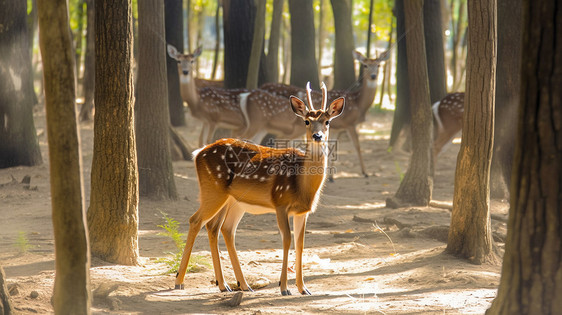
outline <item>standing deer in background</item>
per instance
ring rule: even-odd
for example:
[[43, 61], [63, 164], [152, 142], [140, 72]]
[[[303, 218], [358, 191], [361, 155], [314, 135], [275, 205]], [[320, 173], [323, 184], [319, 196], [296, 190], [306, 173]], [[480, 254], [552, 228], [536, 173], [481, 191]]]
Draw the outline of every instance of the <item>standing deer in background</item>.
[[434, 120], [434, 132], [433, 153], [434, 159], [439, 155], [446, 144], [450, 143], [451, 139], [462, 129], [462, 122], [464, 110], [464, 92], [458, 92], [446, 95], [442, 100], [437, 102], [432, 105], [432, 109]]
[[192, 116], [201, 121], [203, 125], [199, 140], [199, 145], [201, 146], [206, 143], [210, 143], [215, 131], [217, 127], [221, 127], [232, 130], [237, 134], [243, 133], [247, 127], [247, 116], [244, 108], [240, 108], [240, 99], [244, 97], [248, 91], [244, 89], [233, 89], [229, 90], [210, 87], [198, 88], [193, 76], [193, 64], [202, 51], [201, 47], [197, 48], [192, 54], [180, 54], [174, 46], [168, 44], [167, 49], [169, 56], [177, 61], [180, 80], [180, 93], [182, 98], [189, 106]]
[[308, 214], [315, 211], [326, 176], [327, 160], [325, 153], [329, 132], [329, 123], [341, 114], [344, 108], [344, 98], [335, 99], [326, 109], [326, 90], [324, 85], [322, 108], [317, 110], [312, 106], [310, 91], [308, 89], [309, 108], [297, 97], [290, 97], [290, 104], [294, 113], [303, 120], [306, 127], [306, 153], [293, 148], [287, 149], [276, 149], [257, 145], [234, 139], [223, 139], [206, 146], [196, 153], [194, 158], [200, 190], [200, 208], [191, 216], [189, 230], [185, 247], [175, 283], [175, 289], [182, 289], [187, 266], [196, 237], [203, 225], [207, 227], [217, 281], [220, 291], [230, 291], [222, 275], [217, 241], [219, 229], [221, 230], [231, 259], [236, 278], [242, 290], [251, 290], [244, 278], [236, 253], [234, 238], [237, 226], [245, 212], [256, 214], [275, 213], [283, 244], [283, 260], [280, 279], [281, 295], [290, 295], [287, 280], [288, 256], [291, 240], [289, 217], [293, 216], [296, 256], [296, 284], [300, 293], [306, 295], [311, 294], [304, 284], [302, 272], [302, 263], [305, 229]]

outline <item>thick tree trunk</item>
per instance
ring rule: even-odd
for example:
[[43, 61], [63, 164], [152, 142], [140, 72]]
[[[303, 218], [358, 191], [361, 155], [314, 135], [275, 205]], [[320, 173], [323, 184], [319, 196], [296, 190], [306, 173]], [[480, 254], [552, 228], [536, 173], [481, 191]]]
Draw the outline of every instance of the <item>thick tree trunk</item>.
[[408, 73], [407, 52], [407, 44], [404, 37], [406, 31], [404, 11], [404, 0], [396, 0], [394, 10], [396, 17], [397, 45], [396, 93], [396, 104], [389, 143], [390, 147], [400, 146], [400, 140], [405, 139], [402, 137], [410, 138], [409, 130], [405, 136], [402, 132], [409, 125], [411, 120], [410, 97], [410, 93]]
[[160, 40], [164, 32], [164, 5], [161, 1], [139, 0], [138, 6], [139, 12], [139, 61], [138, 80], [136, 133], [138, 156], [139, 178], [139, 189], [140, 195], [157, 199], [177, 199], [177, 194], [170, 154], [170, 137], [169, 130], [170, 118], [167, 103], [168, 91], [166, 77], [166, 44]]
[[352, 53], [355, 49], [354, 38], [352, 23], [352, 0], [331, 0], [332, 9], [334, 18], [335, 34], [334, 76], [334, 80], [333, 89], [346, 90], [352, 88], [356, 82], [354, 61]]
[[10, 298], [6, 283], [6, 278], [5, 273], [1, 265], [0, 268], [0, 315], [10, 315], [14, 314], [14, 311]]
[[424, 30], [421, 19], [423, 13], [422, 6], [422, 1], [405, 1], [404, 6], [405, 10], [406, 27], [411, 31], [406, 35], [408, 59], [408, 69], [410, 85], [410, 96], [412, 108], [412, 130], [417, 131], [412, 134], [412, 147], [413, 151], [408, 169], [400, 186], [394, 197], [387, 200], [387, 207], [399, 207], [405, 205], [412, 205], [427, 206], [431, 200], [433, 181], [430, 172], [431, 161], [430, 154], [432, 146], [432, 116], [430, 107], [429, 94], [428, 76], [425, 52]]
[[523, 19], [521, 90], [518, 124], [517, 143], [515, 150], [507, 237], [502, 272], [498, 294], [487, 314], [562, 314], [562, 198], [562, 129], [560, 124], [562, 109], [562, 80], [560, 74], [562, 70], [562, 43], [558, 40], [562, 35], [562, 11], [557, 0], [525, 0], [522, 7]]
[[84, 67], [83, 89], [84, 101], [79, 114], [79, 121], [90, 121], [93, 119], [95, 90], [95, 0], [87, 0], [87, 25], [86, 48]]
[[5, 26], [0, 28], [0, 153], [0, 168], [4, 168], [21, 165], [30, 166], [41, 164], [42, 159], [34, 125], [32, 108], [34, 107], [31, 63], [27, 25], [26, 1], [18, 1], [0, 0], [0, 25]]
[[223, 13], [224, 45], [225, 49], [224, 56], [224, 67], [225, 71], [224, 88], [244, 88], [246, 84], [253, 37], [253, 28], [255, 16], [255, 8], [253, 0], [224, 0], [223, 5]]
[[116, 2], [109, 0], [96, 0], [96, 89], [95, 93], [96, 113], [94, 121], [94, 143], [91, 180], [91, 199], [88, 214], [88, 219], [92, 255], [107, 261], [127, 265], [138, 264], [138, 180], [133, 107], [133, 49], [132, 6], [130, 2]]
[[429, 83], [430, 95], [430, 100], [432, 104], [444, 98], [447, 93], [443, 39], [443, 34], [441, 10], [441, 0], [424, 0], [423, 9], [423, 15], [426, 52]]
[[289, 0], [289, 6], [291, 26], [291, 71], [290, 84], [300, 87], [305, 87], [309, 80], [313, 89], [319, 89], [318, 69], [315, 54], [315, 37], [313, 4], [311, 0]]
[[490, 186], [492, 198], [509, 198], [508, 190], [511, 179], [512, 161], [515, 142], [517, 113], [519, 101], [520, 79], [521, 37], [521, 1], [498, 0], [498, 50], [496, 81], [496, 100], [494, 146], [491, 168]]
[[467, 87], [465, 97], [465, 108], [463, 122], [463, 135], [456, 168], [453, 207], [447, 247], [446, 251], [456, 256], [466, 258], [477, 264], [496, 261], [491, 234], [491, 228], [489, 202], [489, 174], [492, 152], [494, 125], [494, 107], [496, 55], [496, 0], [474, 0], [468, 2], [469, 28], [470, 36], [469, 41], [467, 67]]
[[[184, 126], [186, 123], [183, 101], [180, 94], [180, 88], [179, 75], [177, 69], [177, 62], [166, 54], [167, 76], [168, 101], [169, 105], [169, 114], [172, 126]], [[165, 34], [166, 42], [172, 45], [182, 51], [184, 46], [183, 37], [183, 29], [182, 0], [164, 0], [165, 10]]]
[[51, 196], [53, 228], [55, 239], [56, 274], [55, 279], [53, 305], [56, 314], [89, 314], [91, 303], [89, 280], [90, 259], [84, 205], [81, 157], [75, 110], [75, 72], [67, 4], [66, 0], [38, 0], [39, 13], [40, 43], [44, 74], [47, 126], [49, 153]]

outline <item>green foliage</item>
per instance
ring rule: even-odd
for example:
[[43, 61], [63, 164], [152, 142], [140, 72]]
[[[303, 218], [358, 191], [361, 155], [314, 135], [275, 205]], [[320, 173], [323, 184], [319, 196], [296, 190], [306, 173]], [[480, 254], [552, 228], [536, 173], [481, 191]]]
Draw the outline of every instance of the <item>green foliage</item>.
[[397, 161], [393, 162], [395, 163], [395, 168], [397, 172], [398, 173], [400, 178], [400, 181], [401, 183], [404, 178], [405, 174], [404, 172]]
[[30, 244], [26, 234], [24, 231], [19, 231], [18, 234], [15, 245], [19, 252], [23, 254], [28, 252], [28, 251], [34, 247], [34, 246]]
[[[157, 234], [168, 237], [174, 242], [177, 251], [173, 252], [166, 252], [171, 257], [163, 258], [156, 261], [164, 263], [170, 268], [165, 273], [175, 273], [178, 271], [182, 256], [185, 243], [183, 240], [185, 237], [185, 233], [179, 233], [179, 222], [174, 219], [169, 217], [166, 213], [161, 212], [162, 216], [166, 223], [162, 225], [156, 225], [160, 228], [165, 230]], [[197, 272], [201, 270], [205, 267], [210, 268], [211, 265], [206, 257], [202, 256], [191, 255], [187, 270], [187, 272]]]

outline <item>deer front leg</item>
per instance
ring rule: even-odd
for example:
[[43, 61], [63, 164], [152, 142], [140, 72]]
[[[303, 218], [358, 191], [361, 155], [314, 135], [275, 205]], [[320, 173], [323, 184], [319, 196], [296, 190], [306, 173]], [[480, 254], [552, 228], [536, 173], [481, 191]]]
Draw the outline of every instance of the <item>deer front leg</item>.
[[239, 288], [244, 291], [253, 291], [246, 281], [242, 271], [235, 246], [235, 236], [237, 227], [240, 221], [244, 214], [244, 211], [237, 205], [232, 205], [227, 214], [221, 230], [229, 255], [231, 262], [238, 284]]
[[209, 131], [209, 127], [208, 123], [204, 122], [203, 122], [201, 131], [199, 139], [199, 147], [201, 147], [207, 143], [205, 143], [203, 142], [207, 139], [207, 135]]
[[283, 250], [283, 258], [282, 269], [280, 279], [280, 289], [282, 295], [291, 295], [291, 293], [288, 289], [287, 273], [288, 265], [288, 257], [291, 241], [291, 235], [288, 217], [287, 210], [285, 207], [277, 209], [277, 221], [280, 232], [282, 238]]
[[210, 123], [209, 125], [209, 129], [207, 134], [206, 143], [207, 144], [209, 144], [213, 142], [213, 138], [216, 130], [216, 124], [214, 123]]
[[222, 270], [219, 247], [218, 246], [218, 235], [222, 225], [228, 212], [228, 205], [225, 205], [217, 215], [206, 224], [208, 235], [211, 253], [216, 280], [216, 284], [219, 288], [221, 292], [232, 292], [231, 288], [226, 284], [223, 274]]
[[304, 245], [305, 231], [307, 218], [308, 214], [304, 214], [302, 215], [295, 215], [293, 218], [293, 225], [295, 237], [296, 261], [296, 284], [298, 289], [301, 294], [306, 295], [311, 295], [310, 291], [305, 287], [302, 270], [302, 260]]

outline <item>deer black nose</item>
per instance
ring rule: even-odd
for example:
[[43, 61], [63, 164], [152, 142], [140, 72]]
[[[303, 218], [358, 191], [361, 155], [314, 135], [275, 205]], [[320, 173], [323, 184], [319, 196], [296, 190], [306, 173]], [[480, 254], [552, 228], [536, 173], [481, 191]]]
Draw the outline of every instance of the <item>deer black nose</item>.
[[371, 74], [371, 79], [376, 79], [377, 75], [375, 74]]
[[321, 141], [323, 137], [323, 134], [321, 133], [314, 133], [312, 136], [313, 140], [316, 141]]
[[182, 71], [184, 75], [188, 75], [189, 71], [188, 70], [184, 70]]

